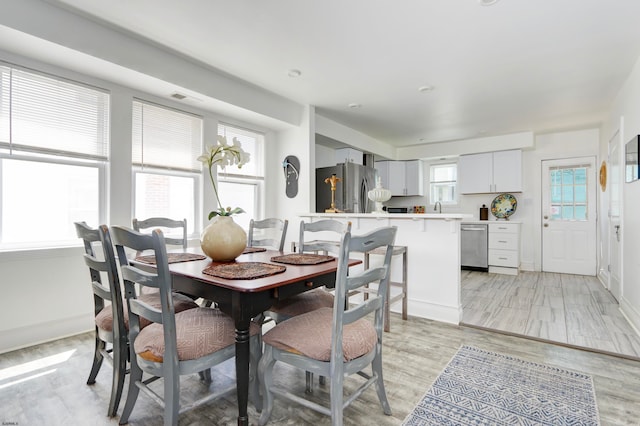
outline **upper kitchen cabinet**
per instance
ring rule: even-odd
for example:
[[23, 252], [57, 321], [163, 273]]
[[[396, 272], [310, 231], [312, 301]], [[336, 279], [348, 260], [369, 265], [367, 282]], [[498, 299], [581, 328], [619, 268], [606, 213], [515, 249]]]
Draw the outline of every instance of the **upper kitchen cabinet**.
[[345, 163], [352, 163], [356, 164], [363, 165], [363, 152], [352, 148], [341, 148], [335, 150], [336, 158], [336, 164]]
[[375, 166], [381, 179], [381, 183], [383, 187], [390, 190], [392, 196], [423, 196], [423, 185], [422, 160], [410, 160], [408, 161], [376, 161]]
[[522, 192], [522, 154], [521, 150], [510, 150], [506, 151], [501, 151], [460, 156], [458, 162], [458, 186], [460, 194], [515, 192]]

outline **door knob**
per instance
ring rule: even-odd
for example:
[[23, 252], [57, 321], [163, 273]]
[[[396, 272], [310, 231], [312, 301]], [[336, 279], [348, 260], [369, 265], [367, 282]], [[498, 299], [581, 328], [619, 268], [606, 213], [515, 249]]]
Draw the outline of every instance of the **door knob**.
[[542, 218], [547, 219], [548, 219], [548, 216], [546, 215]]
[[542, 226], [547, 227], [549, 226], [548, 223], [546, 223]]

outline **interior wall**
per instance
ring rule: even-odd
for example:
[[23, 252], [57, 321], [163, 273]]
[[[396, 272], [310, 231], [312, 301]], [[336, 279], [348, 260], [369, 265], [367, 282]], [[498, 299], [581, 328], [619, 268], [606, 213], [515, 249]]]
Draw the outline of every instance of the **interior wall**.
[[285, 180], [284, 175], [281, 171], [277, 178], [270, 182], [271, 188], [267, 199], [269, 204], [273, 206], [273, 216], [289, 220], [287, 236], [286, 249], [290, 249], [290, 243], [298, 239], [300, 217], [297, 215], [311, 211], [315, 203], [315, 107], [307, 106], [300, 126], [284, 131], [276, 132], [275, 137], [275, 149], [267, 155], [276, 157], [281, 162], [287, 155], [296, 155], [300, 161], [300, 165], [298, 185], [298, 194], [293, 198], [288, 198], [285, 193]]
[[[637, 258], [640, 251], [640, 219], [638, 215], [640, 208], [640, 181], [625, 183], [623, 178], [622, 183], [623, 198], [621, 231], [622, 237], [622, 296], [620, 301], [621, 309], [630, 320], [637, 330], [640, 330], [640, 263]], [[622, 87], [612, 106], [606, 127], [610, 134], [618, 125], [622, 117], [621, 136], [623, 141], [628, 141], [635, 135], [640, 134], [640, 58], [639, 58], [625, 83]], [[604, 145], [608, 142], [609, 133], [601, 139], [601, 151], [605, 149]]]

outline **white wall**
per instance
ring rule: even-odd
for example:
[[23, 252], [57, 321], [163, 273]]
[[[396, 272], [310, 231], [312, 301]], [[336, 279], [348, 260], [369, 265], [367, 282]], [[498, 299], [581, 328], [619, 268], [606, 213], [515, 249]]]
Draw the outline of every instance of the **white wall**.
[[[620, 302], [622, 310], [631, 321], [638, 331], [640, 328], [640, 262], [637, 257], [640, 252], [640, 219], [638, 215], [640, 211], [640, 180], [630, 183], [622, 183], [623, 196], [622, 201], [622, 222], [621, 226], [622, 238], [622, 296]], [[606, 145], [616, 129], [620, 127], [619, 123], [623, 117], [623, 125], [621, 129], [623, 141], [628, 141], [635, 135], [640, 134], [640, 57], [625, 83], [621, 89], [612, 106], [610, 115], [605, 127], [607, 131], [601, 139], [601, 152], [606, 152]]]
[[273, 217], [279, 217], [289, 220], [286, 248], [288, 251], [290, 242], [298, 240], [299, 225], [300, 219], [297, 215], [311, 211], [315, 202], [315, 108], [310, 106], [305, 109], [302, 122], [300, 126], [289, 130], [277, 132], [273, 153], [269, 154], [278, 158], [280, 162], [288, 155], [296, 155], [300, 161], [298, 188], [298, 195], [293, 198], [288, 198], [285, 193], [285, 182], [284, 175], [281, 171], [277, 179], [270, 181], [268, 202], [271, 206], [267, 213], [272, 213]]

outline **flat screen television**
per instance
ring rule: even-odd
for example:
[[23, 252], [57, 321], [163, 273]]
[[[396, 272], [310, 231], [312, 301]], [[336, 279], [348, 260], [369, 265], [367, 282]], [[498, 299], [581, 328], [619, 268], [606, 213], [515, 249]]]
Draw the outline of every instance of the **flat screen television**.
[[638, 157], [640, 142], [640, 135], [633, 137], [630, 141], [626, 143], [625, 148], [625, 182], [632, 182], [640, 178], [639, 171], [639, 157]]

